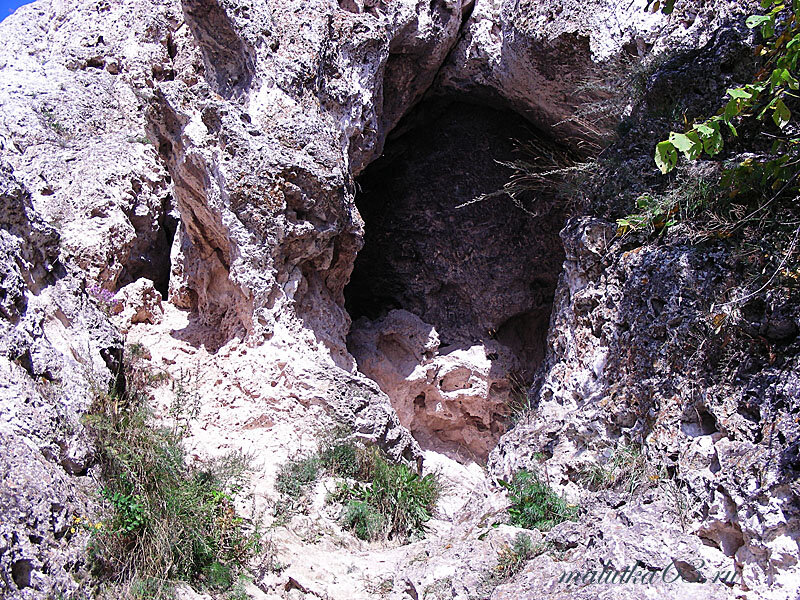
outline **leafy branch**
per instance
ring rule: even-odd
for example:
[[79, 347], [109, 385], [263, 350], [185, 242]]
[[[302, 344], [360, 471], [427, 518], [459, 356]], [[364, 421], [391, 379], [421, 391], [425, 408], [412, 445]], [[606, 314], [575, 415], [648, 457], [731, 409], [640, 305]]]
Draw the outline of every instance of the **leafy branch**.
[[[776, 188], [793, 176], [800, 143], [800, 135], [789, 125], [793, 115], [787, 104], [788, 98], [796, 98], [800, 83], [796, 74], [800, 55], [800, 0], [792, 0], [791, 4], [778, 0], [762, 0], [761, 7], [768, 13], [749, 16], [746, 21], [747, 28], [759, 29], [764, 42], [757, 50], [765, 60], [765, 65], [756, 75], [752, 83], [727, 90], [728, 102], [717, 114], [702, 122], [695, 124], [685, 133], [671, 132], [668, 139], [658, 143], [655, 150], [655, 163], [664, 175], [676, 168], [679, 152], [688, 160], [695, 160], [704, 154], [713, 157], [722, 151], [724, 143], [722, 132], [727, 129], [734, 137], [739, 136], [736, 125], [746, 118], [754, 118], [761, 122], [770, 117], [780, 132], [774, 139], [772, 151], [777, 157], [762, 164], [765, 180], [770, 180]], [[673, 1], [662, 6], [662, 12], [671, 12]], [[648, 5], [656, 6], [657, 2]]]

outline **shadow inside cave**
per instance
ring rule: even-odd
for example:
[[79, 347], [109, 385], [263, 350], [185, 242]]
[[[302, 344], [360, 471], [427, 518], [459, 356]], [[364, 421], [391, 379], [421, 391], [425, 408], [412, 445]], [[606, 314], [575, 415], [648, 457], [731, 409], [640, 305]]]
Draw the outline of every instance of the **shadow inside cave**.
[[[529, 383], [545, 355], [546, 339], [556, 286], [564, 258], [559, 232], [564, 223], [564, 213], [548, 189], [528, 193], [523, 205], [534, 210], [524, 211], [507, 195], [474, 202], [477, 197], [501, 189], [513, 172], [506, 164], [516, 160], [537, 160], [519, 153], [518, 148], [534, 140], [539, 147], [550, 142], [542, 139], [522, 117], [508, 110], [468, 103], [459, 99], [440, 99], [425, 102], [408, 115], [388, 138], [383, 155], [367, 167], [357, 180], [356, 204], [365, 222], [365, 244], [356, 259], [351, 279], [345, 291], [346, 307], [354, 321], [349, 344], [362, 372], [381, 384], [402, 416], [417, 397], [399, 397], [375, 367], [376, 361], [391, 361], [391, 356], [363, 357], [352, 345], [352, 331], [372, 324], [397, 308], [408, 311], [436, 329], [440, 339], [439, 354], [447, 354], [446, 348], [471, 347], [483, 344], [490, 362], [497, 344], [514, 355], [503, 376]], [[478, 419], [466, 413], [458, 426], [469, 428], [477, 424], [497, 438], [508, 424], [496, 427], [486, 419], [506, 418], [497, 414]], [[428, 419], [405, 418], [407, 426], [421, 438], [437, 437]]]

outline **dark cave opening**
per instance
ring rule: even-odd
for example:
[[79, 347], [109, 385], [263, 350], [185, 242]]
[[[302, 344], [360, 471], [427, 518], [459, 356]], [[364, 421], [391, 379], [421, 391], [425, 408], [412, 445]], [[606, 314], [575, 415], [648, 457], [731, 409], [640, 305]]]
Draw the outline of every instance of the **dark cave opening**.
[[[457, 100], [426, 101], [403, 120], [388, 138], [383, 155], [367, 167], [357, 180], [356, 204], [365, 224], [365, 238], [345, 294], [346, 308], [354, 321], [348, 345], [362, 372], [376, 380], [390, 397], [401, 418], [419, 440], [441, 439], [469, 449], [473, 455], [485, 455], [509, 423], [503, 407], [512, 395], [531, 382], [544, 357], [550, 316], [564, 255], [559, 235], [565, 214], [549, 191], [532, 191], [524, 206], [543, 209], [537, 217], [521, 209], [506, 195], [471, 203], [478, 196], [501, 189], [513, 171], [500, 163], [525, 158], [516, 149], [533, 139], [546, 144], [526, 120], [513, 112]], [[396, 383], [414, 371], [414, 365], [435, 359], [417, 342], [426, 336], [426, 326], [434, 327], [439, 339], [437, 355], [452, 361], [434, 364], [428, 378], [435, 389]], [[475, 402], [476, 372], [469, 364], [456, 364], [477, 347], [490, 362], [478, 376], [488, 389]], [[371, 349], [365, 350], [365, 332], [380, 330], [382, 322], [385, 329]], [[422, 320], [403, 325], [393, 310], [402, 308]], [[473, 429], [465, 433], [447, 431], [451, 428]]]
[[516, 141], [523, 142], [536, 135], [528, 122], [514, 112], [463, 102], [438, 100], [421, 105], [402, 121], [387, 141], [384, 154], [365, 169], [358, 179], [357, 206], [365, 223], [365, 245], [357, 257], [351, 280], [345, 291], [346, 307], [353, 320], [363, 317], [373, 320], [398, 307], [410, 311], [437, 328], [443, 346], [494, 337], [525, 357], [526, 371], [533, 371], [542, 358], [554, 292], [563, 261], [563, 251], [558, 234], [565, 218], [557, 208], [535, 218], [521, 210], [505, 195], [457, 208], [483, 194], [500, 189], [512, 171], [498, 162], [519, 159]]
[[139, 215], [133, 212], [127, 215], [137, 234], [136, 239], [126, 262], [117, 282], [118, 289], [141, 278], [152, 279], [155, 288], [165, 301], [168, 297], [171, 268], [171, 249], [179, 222], [179, 216], [174, 208], [171, 196], [166, 196], [163, 202], [157, 224], [154, 228], [150, 214]]

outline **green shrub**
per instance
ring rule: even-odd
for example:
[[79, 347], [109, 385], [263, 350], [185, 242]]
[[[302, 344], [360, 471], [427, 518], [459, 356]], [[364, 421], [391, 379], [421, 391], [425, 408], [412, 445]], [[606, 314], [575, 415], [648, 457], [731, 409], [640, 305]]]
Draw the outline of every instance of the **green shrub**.
[[231, 588], [233, 581], [233, 574], [230, 567], [219, 562], [215, 561], [209, 565], [204, 570], [204, 576], [207, 587], [218, 590], [225, 590]]
[[496, 574], [499, 579], [506, 579], [512, 577], [522, 569], [526, 561], [536, 553], [530, 536], [524, 533], [520, 532], [516, 536], [511, 545], [507, 545], [502, 548], [498, 555], [498, 563], [496, 567]]
[[[365, 448], [348, 439], [346, 430], [337, 429], [323, 440], [318, 454], [300, 459], [292, 459], [280, 467], [276, 482], [276, 490], [294, 503], [302, 501], [310, 485], [318, 479], [321, 468], [335, 476], [351, 480], [340, 482], [335, 492], [329, 494], [328, 501], [342, 503], [345, 507], [341, 522], [361, 539], [370, 540], [393, 537], [403, 539], [424, 537], [426, 523], [430, 518], [439, 496], [441, 487], [437, 478], [431, 474], [421, 476], [406, 465], [391, 463], [377, 447]], [[297, 510], [295, 503], [287, 511]], [[284, 504], [282, 512], [287, 510]]]
[[339, 477], [354, 478], [358, 476], [362, 467], [362, 462], [360, 456], [360, 449], [350, 442], [339, 440], [334, 440], [329, 443], [325, 444], [320, 452], [320, 464], [329, 472]]
[[351, 530], [362, 540], [374, 540], [379, 538], [384, 534], [386, 526], [384, 516], [367, 502], [351, 500], [348, 504], [342, 517], [342, 524], [347, 528]]
[[630, 494], [634, 493], [642, 484], [646, 483], [649, 467], [639, 447], [634, 445], [621, 445], [615, 449], [611, 457], [605, 465], [595, 465], [581, 471], [581, 482], [594, 491], [602, 489], [621, 489]]
[[665, 233], [671, 227], [681, 222], [687, 222], [703, 211], [707, 210], [721, 194], [718, 181], [709, 177], [695, 176], [690, 177], [682, 176], [662, 194], [643, 193], [636, 200], [636, 212], [617, 220], [620, 236], [632, 231], [642, 231], [648, 233]]
[[293, 499], [297, 499], [304, 495], [311, 484], [316, 481], [319, 473], [319, 458], [315, 456], [304, 458], [292, 459], [283, 464], [279, 470], [276, 481], [275, 487], [278, 492], [286, 495]]
[[143, 370], [143, 361], [135, 349], [126, 362], [126, 392], [121, 396], [114, 392], [98, 394], [86, 422], [94, 437], [105, 486], [102, 491], [109, 511], [103, 527], [95, 529], [90, 544], [90, 560], [93, 573], [101, 582], [127, 586], [131, 596], [154, 598], [170, 597], [177, 581], [220, 589], [231, 585], [236, 574], [260, 549], [260, 535], [250, 522], [236, 513], [233, 502], [248, 461], [242, 454], [231, 454], [201, 466], [187, 463], [183, 443], [184, 427], [164, 427], [155, 422], [147, 405], [148, 386], [152, 380]]
[[381, 457], [377, 461], [370, 491], [373, 502], [390, 520], [392, 528], [391, 532], [402, 536], [415, 537], [423, 537], [425, 524], [430, 519], [441, 490], [438, 480], [431, 474], [421, 476], [404, 464], [390, 464]]
[[520, 527], [530, 529], [548, 530], [557, 524], [566, 520], [574, 520], [577, 515], [577, 507], [567, 504], [565, 500], [559, 496], [544, 482], [540, 480], [538, 474], [522, 470], [516, 473], [510, 483], [501, 481], [501, 485], [509, 491], [510, 506], [509, 511], [511, 524]]
[[333, 499], [348, 502], [348, 508], [355, 502], [367, 505], [382, 516], [384, 521], [382, 536], [406, 539], [420, 538], [424, 536], [426, 523], [430, 520], [434, 508], [441, 492], [441, 486], [437, 477], [432, 474], [421, 476], [406, 465], [390, 463], [379, 450], [373, 448], [362, 454], [358, 472], [368, 475], [366, 482], [358, 482], [353, 485], [342, 483]]
[[101, 495], [108, 501], [109, 501], [114, 509], [114, 519], [111, 525], [114, 531], [129, 534], [141, 529], [146, 523], [147, 519], [144, 502], [141, 496], [133, 496], [119, 492], [112, 492], [107, 488], [102, 488]]
[[[774, 189], [791, 184], [797, 174], [797, 150], [800, 139], [797, 135], [797, 128], [792, 126], [792, 113], [787, 103], [792, 106], [800, 88], [797, 70], [800, 52], [800, 2], [787, 3], [776, 0], [762, 0], [761, 6], [765, 13], [750, 15], [745, 22], [747, 28], [759, 30], [763, 42], [758, 48], [763, 64], [753, 81], [743, 86], [728, 89], [726, 104], [713, 116], [701, 122], [693, 123], [684, 133], [670, 132], [668, 139], [656, 144], [654, 160], [664, 175], [676, 167], [680, 152], [688, 160], [696, 160], [704, 154], [712, 158], [722, 152], [724, 144], [723, 132], [729, 132], [734, 138], [739, 135], [737, 128], [754, 119], [760, 134], [768, 136], [774, 141], [769, 159], [762, 163], [767, 179], [774, 182]], [[672, 5], [663, 9], [667, 13], [672, 11]]]

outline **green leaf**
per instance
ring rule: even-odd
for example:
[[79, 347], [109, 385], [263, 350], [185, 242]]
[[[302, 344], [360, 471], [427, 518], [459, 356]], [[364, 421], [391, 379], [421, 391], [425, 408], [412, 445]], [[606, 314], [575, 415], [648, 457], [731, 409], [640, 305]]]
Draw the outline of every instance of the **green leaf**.
[[642, 209], [647, 209], [651, 207], [651, 205], [655, 199], [649, 194], [644, 193], [640, 195], [636, 200], [636, 204], [637, 208]]
[[722, 137], [719, 128], [719, 123], [711, 120], [705, 124], [697, 127], [698, 132], [700, 132], [702, 138], [704, 151], [712, 157], [721, 151], [723, 144]]
[[796, 90], [800, 87], [800, 83], [788, 70], [784, 69], [782, 76], [782, 80], [788, 84], [790, 89]]
[[675, 146], [669, 141], [663, 141], [657, 144], [654, 158], [657, 166], [661, 171], [663, 175], [673, 170], [677, 163], [677, 152]]
[[682, 152], [687, 159], [692, 160], [698, 157], [702, 149], [702, 144], [696, 132], [689, 132], [697, 139], [693, 139], [687, 134], [683, 134], [671, 132], [668, 140], [673, 144], [678, 151]]
[[693, 144], [692, 148], [688, 153], [684, 152], [686, 158], [690, 160], [694, 160], [698, 158], [702, 152], [703, 146], [702, 142], [699, 135], [696, 131], [692, 130], [688, 132], [687, 131], [686, 135], [690, 140]]
[[733, 88], [727, 90], [727, 94], [733, 98], [749, 99], [753, 96], [752, 92], [747, 91], [743, 88]]
[[699, 133], [702, 138], [707, 138], [713, 135], [715, 131], [712, 127], [706, 124], [700, 124], [695, 126], [695, 130]]
[[713, 136], [703, 141], [704, 151], [713, 157], [721, 151], [723, 146], [723, 142], [721, 134], [718, 132]]
[[673, 12], [674, 8], [675, 0], [648, 0], [647, 4], [646, 9], [654, 13], [659, 11], [659, 8], [663, 14], [669, 14]]
[[670, 132], [669, 140], [679, 151], [684, 152], [688, 151], [693, 145], [693, 143], [686, 135], [678, 133]]
[[733, 100], [729, 101], [724, 110], [723, 117], [726, 122], [728, 122], [735, 117], [739, 115], [740, 111], [740, 102], [734, 98]]
[[745, 23], [748, 28], [753, 29], [764, 24], [765, 23], [770, 21], [771, 17], [768, 15], [752, 15], [747, 18]]
[[785, 128], [791, 117], [791, 112], [781, 99], [779, 99], [775, 105], [774, 111], [772, 116], [775, 123], [781, 129]]
[[770, 84], [773, 89], [779, 86], [783, 81], [783, 74], [787, 73], [786, 69], [781, 68], [777, 68], [772, 71], [770, 78]]

